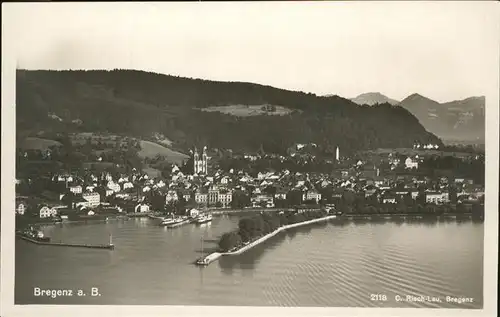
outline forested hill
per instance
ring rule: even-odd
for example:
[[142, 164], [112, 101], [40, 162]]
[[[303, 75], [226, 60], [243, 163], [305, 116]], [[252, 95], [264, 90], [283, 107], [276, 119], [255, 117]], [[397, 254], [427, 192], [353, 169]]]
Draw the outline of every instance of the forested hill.
[[[338, 145], [346, 152], [364, 149], [411, 146], [417, 141], [441, 144], [440, 139], [426, 131], [414, 116], [401, 107], [393, 107], [388, 104], [371, 107], [355, 105], [352, 101], [337, 96], [323, 97], [308, 93], [290, 91], [251, 83], [221, 82], [184, 78], [130, 70], [98, 71], [35, 71], [17, 70], [17, 127], [20, 132], [50, 131], [65, 132], [73, 130], [90, 131], [106, 131], [116, 133], [125, 133], [146, 138], [157, 131], [183, 147], [202, 144], [214, 147], [241, 150], [253, 150], [262, 149], [267, 152], [282, 152], [292, 144], [311, 142], [323, 145], [326, 150], [331, 151]], [[265, 109], [264, 113], [242, 114], [241, 109], [255, 109]]]

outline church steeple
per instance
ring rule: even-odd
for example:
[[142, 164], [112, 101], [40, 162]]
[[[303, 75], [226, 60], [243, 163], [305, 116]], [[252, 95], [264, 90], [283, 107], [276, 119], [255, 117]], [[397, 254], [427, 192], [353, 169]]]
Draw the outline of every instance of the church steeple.
[[207, 172], [208, 157], [207, 152], [207, 148], [206, 145], [203, 149], [202, 158], [202, 172], [206, 174]]
[[193, 155], [193, 172], [196, 174], [206, 174], [208, 170], [208, 163], [207, 147], [205, 146], [202, 151], [201, 155], [199, 154], [197, 148], [195, 147]]
[[198, 174], [199, 172], [198, 168], [199, 164], [199, 156], [197, 148], [195, 146], [193, 156], [193, 172], [194, 174]]

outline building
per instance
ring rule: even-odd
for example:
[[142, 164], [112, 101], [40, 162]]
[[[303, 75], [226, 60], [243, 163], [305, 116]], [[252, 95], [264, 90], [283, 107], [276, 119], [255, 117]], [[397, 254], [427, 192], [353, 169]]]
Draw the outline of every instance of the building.
[[367, 186], [366, 186], [364, 190], [365, 190], [365, 197], [369, 197], [373, 195], [377, 192], [377, 187], [376, 187], [373, 185], [369, 185]]
[[274, 196], [277, 199], [281, 200], [285, 200], [287, 196], [287, 192], [286, 190], [282, 188], [278, 188]]
[[121, 186], [119, 184], [112, 181], [109, 181], [107, 184], [107, 188], [111, 189], [112, 190], [116, 193], [120, 191], [121, 190]]
[[166, 195], [165, 198], [166, 205], [167, 204], [178, 200], [178, 196], [177, 191], [173, 190], [169, 190]]
[[189, 216], [193, 218], [197, 217], [202, 213], [197, 209], [193, 208], [189, 210]]
[[57, 214], [57, 210], [55, 208], [47, 207], [49, 206], [44, 206], [40, 208], [39, 213], [39, 217], [42, 218], [48, 218], [56, 215]]
[[182, 193], [182, 197], [184, 201], [188, 202], [191, 201], [192, 197], [192, 196], [191, 192], [187, 191], [186, 191]]
[[81, 198], [74, 202], [74, 206], [79, 209], [89, 208], [90, 207], [90, 203], [86, 200], [82, 198]]
[[220, 190], [218, 194], [218, 202], [222, 204], [223, 207], [226, 207], [230, 205], [232, 201], [232, 192], [229, 190]]
[[161, 180], [155, 185], [159, 188], [162, 188], [166, 186], [166, 184], [167, 183], [163, 182], [163, 180]]
[[134, 187], [134, 185], [130, 182], [127, 181], [123, 183], [123, 189], [125, 190], [129, 189], [133, 189]]
[[70, 186], [69, 188], [70, 192], [72, 192], [74, 194], [81, 194], [83, 192], [82, 187], [83, 186], [77, 185], [75, 186]]
[[264, 204], [266, 208], [272, 208], [276, 205], [274, 205], [274, 200], [273, 196], [262, 194], [251, 197], [251, 201], [252, 207], [262, 207]]
[[396, 197], [392, 195], [388, 195], [384, 197], [383, 196], [382, 203], [385, 204], [394, 204], [398, 201], [396, 201]]
[[229, 183], [230, 179], [228, 176], [225, 176], [221, 178], [220, 182], [225, 185]]
[[447, 192], [427, 192], [426, 195], [426, 203], [430, 203], [439, 204], [447, 203], [450, 201], [449, 198], [449, 193]]
[[418, 161], [416, 159], [409, 157], [405, 160], [405, 165], [406, 169], [418, 169]]
[[16, 214], [20, 215], [24, 215], [27, 209], [27, 207], [26, 203], [22, 202], [19, 202], [16, 207]]
[[201, 156], [199, 154], [196, 148], [195, 149], [193, 155], [193, 173], [198, 175], [203, 174], [203, 175], [207, 174], [208, 170], [208, 161], [207, 148], [206, 145], [203, 149]]
[[211, 205], [213, 205], [217, 203], [219, 198], [219, 190], [218, 190], [214, 188], [210, 188], [208, 192], [208, 203]]
[[134, 212], [137, 213], [145, 213], [150, 211], [150, 209], [149, 205], [141, 203], [140, 203], [134, 208]]
[[100, 204], [100, 194], [96, 192], [87, 192], [82, 194], [82, 198], [86, 201], [88, 202], [90, 207], [97, 206]]
[[419, 195], [419, 191], [417, 190], [412, 190], [410, 191], [411, 197], [414, 201], [415, 200], [417, 199]]
[[317, 204], [321, 199], [321, 194], [315, 190], [310, 190], [304, 193], [303, 192], [302, 200], [305, 201], [309, 201], [314, 200]]
[[128, 199], [130, 196], [130, 194], [128, 193], [119, 193], [114, 197], [124, 199]]
[[198, 204], [207, 204], [208, 200], [208, 193], [200, 190], [195, 193], [195, 202]]

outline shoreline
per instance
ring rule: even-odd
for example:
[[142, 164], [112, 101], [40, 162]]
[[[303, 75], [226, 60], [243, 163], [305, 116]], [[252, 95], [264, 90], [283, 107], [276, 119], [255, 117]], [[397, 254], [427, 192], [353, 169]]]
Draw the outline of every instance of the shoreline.
[[59, 224], [78, 223], [91, 223], [104, 222], [112, 220], [125, 220], [127, 219], [125, 215], [113, 215], [109, 216], [104, 217], [106, 218], [101, 217], [91, 218], [83, 218], [76, 220], [68, 220], [64, 219], [59, 221], [45, 221], [33, 222], [27, 223], [27, 225], [36, 226], [55, 225]]
[[[468, 219], [476, 217], [484, 221], [484, 215], [477, 215], [471, 212], [456, 212], [452, 213], [443, 213], [439, 214], [423, 213], [366, 213], [338, 214], [337, 217], [352, 219], [377, 219], [386, 218], [384, 219], [401, 218], [420, 219], [432, 217], [458, 218], [463, 217]], [[64, 220], [59, 222], [49, 221], [44, 221], [29, 223], [27, 224], [32, 226], [39, 225], [53, 225], [62, 224], [93, 223], [120, 220], [126, 220], [132, 218], [136, 218], [147, 217], [153, 219], [160, 219], [163, 217], [151, 217], [150, 213], [128, 213], [124, 215], [117, 215], [109, 216], [108, 219], [104, 218], [98, 219], [91, 219], [93, 218], [74, 220]], [[213, 216], [240, 214], [250, 212], [263, 212], [261, 211], [275, 212], [283, 210], [288, 211], [292, 211], [295, 209], [289, 208], [282, 209], [274, 208], [259, 208], [257, 209], [234, 209], [214, 210], [210, 212]]]
[[207, 266], [218, 259], [223, 256], [228, 256], [237, 255], [241, 254], [258, 245], [273, 237], [279, 233], [286, 230], [297, 227], [329, 220], [337, 218], [337, 215], [331, 215], [324, 217], [310, 220], [294, 224], [282, 226], [274, 231], [267, 234], [255, 240], [239, 249], [235, 251], [229, 252], [214, 252], [202, 258], [205, 263], [203, 265]]

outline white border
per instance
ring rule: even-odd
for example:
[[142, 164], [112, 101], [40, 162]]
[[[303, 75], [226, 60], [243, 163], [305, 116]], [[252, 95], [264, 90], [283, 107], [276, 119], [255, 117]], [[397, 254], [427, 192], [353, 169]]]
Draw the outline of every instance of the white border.
[[[205, 315], [252, 316], [256, 315], [289, 316], [359, 315], [390, 316], [496, 316], [497, 297], [498, 227], [498, 172], [499, 134], [498, 125], [499, 119], [499, 44], [498, 37], [492, 38], [491, 51], [484, 55], [491, 57], [491, 71], [484, 83], [486, 95], [486, 182], [484, 264], [484, 310], [385, 308], [275, 308], [253, 307], [214, 307], [192, 306], [55, 306], [45, 305], [14, 305], [14, 213], [14, 177], [15, 123], [15, 58], [13, 47], [16, 42], [14, 25], [22, 26], [22, 22], [16, 24], [9, 16], [8, 11], [11, 6], [20, 5], [11, 3], [2, 3], [2, 152], [1, 191], [2, 195], [1, 254], [1, 296], [0, 315], [9, 317], [14, 316], [88, 316], [93, 314], [104, 315], [137, 316], [184, 315], [194, 316]], [[499, 19], [499, 2], [487, 1], [489, 2], [476, 2], [475, 6], [488, 8], [489, 15], [484, 18], [497, 20], [496, 31], [490, 34], [500, 34]], [[113, 3], [113, 6], [121, 6], [123, 3]], [[379, 9], [385, 2], [377, 3]], [[360, 6], [359, 2], [352, 4]], [[164, 2], [160, 5], [170, 5]], [[280, 2], [281, 10], [284, 4]], [[214, 6], [220, 4], [210, 3]]]

